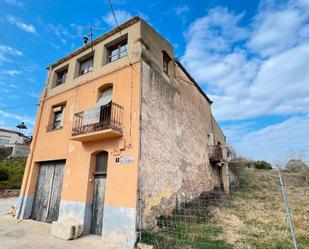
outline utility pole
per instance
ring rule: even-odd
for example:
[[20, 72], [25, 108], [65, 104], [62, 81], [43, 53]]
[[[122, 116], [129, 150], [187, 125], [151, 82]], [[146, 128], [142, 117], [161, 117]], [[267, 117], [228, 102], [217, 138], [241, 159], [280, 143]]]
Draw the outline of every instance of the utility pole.
[[280, 184], [282, 194], [284, 202], [285, 208], [287, 214], [287, 218], [290, 229], [291, 234], [294, 246], [294, 249], [298, 249], [295, 233], [294, 225], [293, 224], [291, 215], [288, 203], [287, 194], [286, 196], [285, 186], [281, 172], [280, 166], [278, 169], [278, 173]]

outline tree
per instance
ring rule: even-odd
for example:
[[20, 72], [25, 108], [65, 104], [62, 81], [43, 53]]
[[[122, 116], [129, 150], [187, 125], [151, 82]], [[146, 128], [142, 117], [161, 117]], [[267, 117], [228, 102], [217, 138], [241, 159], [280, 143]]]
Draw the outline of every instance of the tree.
[[272, 165], [269, 163], [263, 160], [261, 161], [257, 160], [259, 161], [252, 161], [253, 166], [257, 169], [261, 169], [270, 170], [272, 169]]
[[288, 161], [285, 166], [285, 171], [291, 172], [295, 172], [300, 173], [304, 176], [307, 183], [309, 183], [309, 168], [308, 164], [305, 163], [304, 159], [304, 155], [301, 153], [293, 153], [291, 154], [290, 155]]

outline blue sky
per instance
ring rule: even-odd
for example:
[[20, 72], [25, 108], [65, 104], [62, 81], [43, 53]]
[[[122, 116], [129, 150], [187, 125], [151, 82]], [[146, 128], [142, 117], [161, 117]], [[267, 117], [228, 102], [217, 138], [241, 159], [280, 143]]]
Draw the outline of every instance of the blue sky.
[[[160, 0], [147, 1], [113, 0], [113, 4], [118, 21], [122, 22], [135, 15], [140, 15], [174, 45], [176, 55], [182, 62], [214, 102], [213, 111], [226, 134], [231, 145], [235, 147], [240, 154], [251, 158], [267, 160], [273, 162], [285, 160], [291, 153], [301, 153], [308, 160], [309, 154], [309, 0], [293, 0], [289, 1], [273, 0], [264, 1], [248, 0], [231, 1], [227, 0], [164, 1]], [[34, 122], [38, 97], [44, 86], [47, 65], [82, 45], [82, 37], [89, 31], [80, 27], [92, 25], [98, 27], [94, 33], [96, 37], [115, 26], [107, 0], [89, 2], [76, 0], [73, 5], [70, 1], [0, 0], [0, 126], [13, 129], [19, 121], [25, 121], [29, 128], [28, 135], [31, 131]]]

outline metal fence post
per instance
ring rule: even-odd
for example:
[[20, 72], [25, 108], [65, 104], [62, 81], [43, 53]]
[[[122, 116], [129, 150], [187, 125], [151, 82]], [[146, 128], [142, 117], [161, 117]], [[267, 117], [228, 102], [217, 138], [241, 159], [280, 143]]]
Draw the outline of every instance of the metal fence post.
[[291, 215], [288, 203], [287, 194], [286, 196], [285, 186], [281, 172], [281, 170], [282, 169], [278, 168], [278, 173], [280, 184], [282, 194], [284, 202], [286, 212], [291, 234], [294, 246], [295, 249], [298, 249], [295, 233], [294, 225], [293, 224]]

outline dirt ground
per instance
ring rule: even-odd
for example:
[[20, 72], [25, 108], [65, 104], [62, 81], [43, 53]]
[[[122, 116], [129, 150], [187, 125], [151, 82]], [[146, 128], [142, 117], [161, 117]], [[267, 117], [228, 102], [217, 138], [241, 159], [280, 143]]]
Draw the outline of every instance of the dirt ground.
[[0, 216], [8, 214], [11, 210], [12, 205], [13, 206], [16, 207], [18, 201], [18, 197], [11, 197], [7, 198], [0, 198]]
[[0, 248], [13, 249], [82, 249], [129, 249], [116, 245], [100, 236], [90, 235], [81, 237], [75, 240], [66, 241], [52, 236], [50, 234], [51, 225], [31, 220], [24, 220], [19, 222], [11, 216], [7, 215], [0, 215]]

